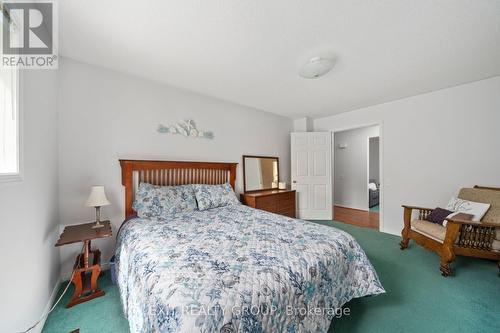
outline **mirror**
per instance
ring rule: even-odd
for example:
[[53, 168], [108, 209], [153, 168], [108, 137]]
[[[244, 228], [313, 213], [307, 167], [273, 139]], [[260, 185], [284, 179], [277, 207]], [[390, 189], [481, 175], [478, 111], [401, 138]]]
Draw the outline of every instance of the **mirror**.
[[247, 192], [274, 189], [278, 189], [279, 175], [279, 162], [278, 157], [252, 156], [245, 155], [243, 157], [244, 191]]

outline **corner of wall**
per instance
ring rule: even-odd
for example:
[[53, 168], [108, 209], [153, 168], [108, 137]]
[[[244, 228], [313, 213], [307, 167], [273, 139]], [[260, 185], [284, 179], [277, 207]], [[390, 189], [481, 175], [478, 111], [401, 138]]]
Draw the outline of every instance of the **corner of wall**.
[[313, 119], [309, 117], [302, 117], [304, 118], [295, 119], [293, 122], [293, 128], [294, 132], [312, 132], [313, 130], [314, 122], [313, 124]]

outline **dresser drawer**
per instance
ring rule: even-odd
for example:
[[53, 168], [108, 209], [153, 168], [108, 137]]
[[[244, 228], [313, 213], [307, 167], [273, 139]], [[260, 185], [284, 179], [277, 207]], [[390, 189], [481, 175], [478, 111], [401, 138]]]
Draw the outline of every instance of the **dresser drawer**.
[[296, 214], [295, 209], [284, 209], [286, 210], [281, 210], [277, 212], [278, 214], [293, 218], [297, 217], [296, 216]]
[[280, 193], [278, 196], [278, 203], [281, 207], [283, 205], [288, 205], [291, 203], [295, 204], [295, 192], [288, 192], [284, 193]]
[[255, 208], [271, 212], [277, 212], [278, 210], [278, 201], [276, 197], [277, 196], [264, 196], [262, 197], [258, 197], [256, 200], [256, 206]]
[[265, 191], [253, 193], [242, 194], [242, 202], [247, 205], [254, 208], [270, 212], [279, 214], [290, 217], [295, 218], [295, 213], [296, 207], [295, 200], [295, 191], [285, 190], [274, 190], [270, 191]]

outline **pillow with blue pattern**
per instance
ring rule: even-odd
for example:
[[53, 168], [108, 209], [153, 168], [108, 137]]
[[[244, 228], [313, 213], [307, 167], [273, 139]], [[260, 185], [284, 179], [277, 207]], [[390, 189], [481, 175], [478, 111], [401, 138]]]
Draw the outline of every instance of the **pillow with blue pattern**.
[[198, 204], [198, 208], [200, 211], [230, 205], [240, 204], [240, 203], [233, 190], [232, 186], [228, 183], [218, 185], [214, 185], [198, 184], [193, 185], [196, 198]]
[[135, 199], [133, 204], [133, 208], [137, 213], [138, 217], [145, 218], [158, 217], [175, 213], [186, 212], [197, 210], [197, 206], [193, 188], [193, 185], [165, 186], [159, 186], [146, 183], [140, 183], [135, 195]]

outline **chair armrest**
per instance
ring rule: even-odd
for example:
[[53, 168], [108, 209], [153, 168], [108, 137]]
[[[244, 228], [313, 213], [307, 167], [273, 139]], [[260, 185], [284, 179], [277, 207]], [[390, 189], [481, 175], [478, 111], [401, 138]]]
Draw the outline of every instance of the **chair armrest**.
[[484, 227], [496, 227], [500, 228], [500, 225], [491, 223], [485, 223], [478, 221], [474, 221], [458, 218], [457, 219], [455, 215], [454, 217], [445, 219], [449, 223], [451, 223], [461, 225], [470, 225]]
[[418, 210], [418, 219], [421, 220], [425, 220], [428, 215], [434, 210], [430, 208], [416, 207], [418, 206], [401, 205], [404, 209], [404, 218], [405, 226], [409, 228], [410, 226], [410, 222], [412, 215], [413, 210]]
[[[421, 220], [425, 220], [425, 218], [434, 210], [430, 208], [417, 207], [415, 206], [401, 205], [404, 209], [403, 216], [404, 228], [403, 232], [407, 234], [408, 232], [411, 228], [411, 221], [413, 213], [414, 210], [418, 210], [418, 219]], [[404, 234], [403, 237], [405, 237]]]

